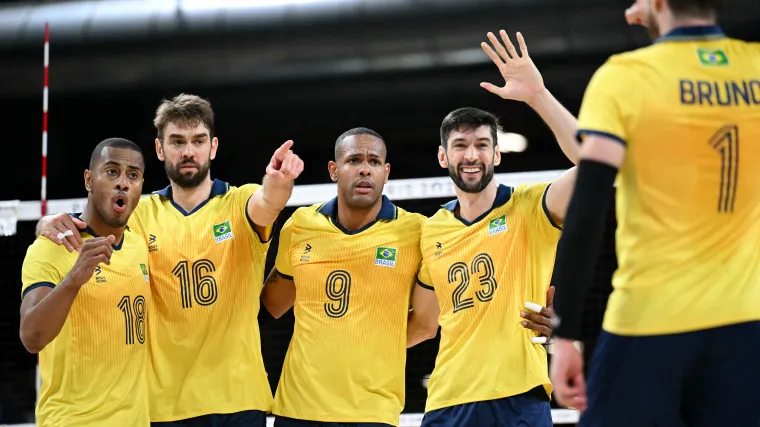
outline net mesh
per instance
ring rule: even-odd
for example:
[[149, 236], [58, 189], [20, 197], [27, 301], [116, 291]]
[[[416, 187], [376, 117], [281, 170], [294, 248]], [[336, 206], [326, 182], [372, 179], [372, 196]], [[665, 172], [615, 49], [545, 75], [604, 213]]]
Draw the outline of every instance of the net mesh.
[[[0, 289], [0, 352], [4, 355], [0, 359], [0, 424], [16, 424], [33, 422], [36, 397], [36, 357], [26, 352], [18, 338], [21, 267], [27, 247], [33, 242], [36, 219], [31, 208], [26, 208], [26, 218], [18, 222], [16, 235], [0, 238], [0, 250], [3, 256], [0, 260], [0, 283], [4, 284]], [[595, 279], [586, 301], [584, 313], [584, 338], [586, 366], [599, 332], [608, 296], [611, 290], [611, 276], [617, 266], [614, 248], [615, 214], [614, 204], [609, 208], [601, 255], [597, 264]], [[406, 401], [401, 426], [418, 426], [421, 419], [427, 393], [422, 381], [432, 372], [440, 339], [435, 338], [409, 349], [406, 370]], [[275, 390], [292, 333], [294, 320], [292, 310], [276, 321], [264, 322], [261, 327], [263, 357], [271, 388]], [[405, 189], [413, 198], [393, 199], [395, 204], [406, 210], [430, 216], [443, 204], [451, 199], [453, 194], [444, 197], [448, 190], [424, 191], [414, 185], [413, 180], [404, 180]], [[553, 170], [542, 174], [501, 174], [499, 181], [514, 185], [517, 180], [537, 181], [550, 180], [557, 175]], [[267, 259], [266, 271], [273, 267], [279, 229], [286, 219], [293, 213], [298, 206], [287, 206], [280, 217]], [[572, 424], [577, 418], [575, 411], [559, 410], [552, 401], [554, 424]], [[334, 196], [334, 186], [310, 190], [302, 186], [298, 193], [327, 199], [324, 188], [330, 188]], [[57, 203], [51, 200], [49, 206], [81, 206], [81, 200]], [[301, 199], [300, 205], [312, 204], [306, 199]], [[430, 192], [435, 198], [423, 197]]]

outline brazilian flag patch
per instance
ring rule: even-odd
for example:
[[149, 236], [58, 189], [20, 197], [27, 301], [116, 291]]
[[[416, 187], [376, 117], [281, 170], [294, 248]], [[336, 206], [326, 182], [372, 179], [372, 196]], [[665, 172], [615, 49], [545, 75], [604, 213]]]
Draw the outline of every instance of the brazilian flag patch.
[[727, 56], [724, 50], [720, 49], [715, 49], [697, 48], [697, 53], [700, 61], [702, 65], [707, 66], [725, 66], [729, 65], [729, 61]]
[[395, 267], [397, 253], [397, 249], [393, 248], [385, 247], [378, 247], [376, 250], [376, 254], [375, 265], [383, 266], [388, 267]]
[[215, 242], [218, 243], [230, 239], [234, 237], [231, 228], [229, 220], [219, 224], [215, 224], [213, 227], [213, 233]]
[[488, 234], [490, 236], [507, 230], [506, 215], [501, 216], [493, 219], [489, 221]]

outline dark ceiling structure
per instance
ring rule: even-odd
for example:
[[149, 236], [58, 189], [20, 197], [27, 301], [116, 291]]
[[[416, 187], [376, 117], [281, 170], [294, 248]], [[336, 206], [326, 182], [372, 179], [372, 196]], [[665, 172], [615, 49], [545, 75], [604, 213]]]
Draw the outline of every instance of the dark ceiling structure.
[[[326, 182], [322, 163], [330, 159], [333, 139], [350, 127], [367, 125], [387, 137], [395, 178], [440, 175], [441, 171], [433, 160], [439, 123], [448, 111], [466, 104], [487, 109], [500, 116], [504, 126], [527, 135], [531, 142], [529, 150], [514, 157], [501, 171], [550, 169], [569, 165], [556, 147], [550, 132], [528, 107], [498, 99], [477, 87], [480, 80], [501, 83], [499, 75], [479, 46], [487, 31], [522, 32], [549, 89], [576, 114], [584, 89], [595, 69], [611, 54], [643, 46], [650, 42], [644, 29], [627, 27], [622, 13], [634, 0], [176, 0], [116, 0], [14, 3], [0, 7], [0, 113], [12, 123], [8, 132], [15, 144], [11, 154], [28, 162], [8, 197], [36, 198], [38, 169], [44, 22], [51, 22], [50, 118], [50, 174], [61, 179], [50, 183], [50, 197], [77, 197], [82, 192], [65, 188], [81, 181], [81, 168], [55, 162], [65, 153], [81, 157], [102, 138], [118, 135], [134, 139], [147, 151], [153, 151], [152, 113], [160, 100], [184, 91], [208, 97], [214, 105], [222, 148], [214, 168], [232, 182], [258, 179], [271, 151], [282, 141], [293, 138], [301, 154], [320, 166], [305, 172], [302, 182]], [[760, 3], [756, 0], [728, 0], [720, 23], [731, 37], [760, 40]], [[150, 170], [152, 178], [146, 182], [146, 190], [165, 185], [162, 172]]]

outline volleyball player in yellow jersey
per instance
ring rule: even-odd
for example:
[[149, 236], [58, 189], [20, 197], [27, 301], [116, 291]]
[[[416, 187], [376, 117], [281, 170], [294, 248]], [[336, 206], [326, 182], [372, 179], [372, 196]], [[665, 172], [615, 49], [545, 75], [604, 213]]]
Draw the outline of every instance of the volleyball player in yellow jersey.
[[[565, 172], [552, 183], [519, 186], [515, 188], [497, 184], [492, 174], [502, 160], [497, 145], [497, 120], [492, 114], [472, 108], [462, 108], [447, 115], [441, 126], [438, 159], [441, 167], [447, 168], [455, 186], [457, 199], [447, 204], [423, 224], [421, 235], [422, 266], [413, 296], [413, 309], [408, 328], [410, 346], [434, 335], [440, 322], [441, 342], [434, 370], [430, 378], [423, 426], [479, 427], [500, 426], [552, 426], [549, 398], [552, 389], [548, 377], [547, 354], [534, 333], [521, 327], [524, 302], [543, 301], [548, 288], [561, 224], [574, 182], [574, 169]], [[522, 36], [518, 34], [522, 55], [518, 55], [503, 31], [506, 49], [490, 34], [496, 53], [487, 45], [482, 45], [508, 82], [502, 89], [484, 82], [483, 87], [505, 98], [527, 101], [554, 131], [563, 150], [571, 161], [576, 161], [578, 148], [572, 136], [576, 125], [575, 118], [550, 95], [528, 55]], [[535, 70], [531, 78], [512, 80], [511, 75], [525, 69]]]
[[396, 207], [382, 192], [390, 171], [390, 164], [386, 162], [386, 146], [381, 136], [367, 128], [355, 128], [341, 135], [335, 145], [335, 161], [328, 162], [329, 175], [339, 188], [337, 197], [325, 203], [297, 209], [285, 224], [280, 234], [275, 268], [270, 275], [262, 294], [262, 303], [277, 318], [295, 304], [295, 327], [275, 396], [274, 413], [276, 427], [304, 427], [326, 423], [361, 425], [398, 425], [400, 413], [404, 406], [406, 345], [405, 326], [408, 314], [411, 290], [420, 264], [419, 237], [423, 216]]
[[149, 244], [154, 302], [148, 332], [151, 367], [149, 376], [151, 420], [156, 424], [163, 422], [184, 426], [265, 426], [265, 413], [271, 410], [272, 396], [262, 359], [257, 318], [264, 265], [273, 223], [290, 196], [294, 180], [303, 169], [303, 163], [290, 149], [290, 140], [276, 151], [269, 164], [263, 185], [249, 184], [237, 188], [218, 180], [211, 180], [209, 170], [218, 146], [214, 131], [213, 110], [208, 102], [196, 96], [182, 94], [158, 106], [154, 122], [158, 135], [155, 143], [157, 155], [164, 163], [171, 185], [141, 200], [128, 225]]
[[[715, 25], [718, 0], [655, 0], [636, 4], [646, 18], [641, 20], [657, 40], [652, 46], [611, 57], [595, 74], [586, 91], [579, 119], [579, 132], [583, 139], [576, 191], [572, 197], [563, 238], [559, 246], [554, 277], [557, 289], [557, 337], [551, 375], [559, 403], [585, 409], [580, 421], [581, 426], [758, 426], [756, 388], [760, 381], [760, 309], [760, 124], [760, 44], [730, 39]], [[582, 358], [571, 342], [579, 337], [582, 304], [598, 252], [604, 214], [617, 176], [617, 252], [619, 262], [601, 333], [589, 371], [588, 394], [583, 379]]]
[[22, 292], [20, 338], [28, 352], [38, 353], [42, 383], [36, 410], [36, 425], [42, 427], [102, 426], [107, 427], [138, 426], [146, 427], [150, 424], [147, 385], [148, 351], [146, 339], [146, 317], [151, 300], [148, 263], [148, 248], [144, 241], [125, 225], [139, 200], [143, 182], [144, 159], [138, 146], [126, 139], [110, 138], [98, 144], [92, 154], [85, 176], [85, 187], [88, 192], [87, 203], [81, 218], [89, 224], [88, 228], [75, 231], [84, 241], [79, 253], [72, 253], [43, 237], [38, 237], [28, 249], [22, 268]]

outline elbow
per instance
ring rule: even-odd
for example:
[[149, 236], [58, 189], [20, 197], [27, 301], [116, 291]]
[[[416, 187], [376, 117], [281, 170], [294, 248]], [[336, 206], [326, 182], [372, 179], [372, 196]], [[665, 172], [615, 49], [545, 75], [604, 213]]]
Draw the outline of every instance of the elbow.
[[436, 337], [438, 332], [439, 326], [437, 323], [433, 324], [425, 325], [425, 326], [422, 331], [423, 336], [425, 340], [429, 340], [434, 338]]
[[40, 352], [45, 346], [41, 339], [39, 332], [30, 331], [22, 327], [19, 333], [21, 342], [26, 350], [30, 353], [35, 354]]

